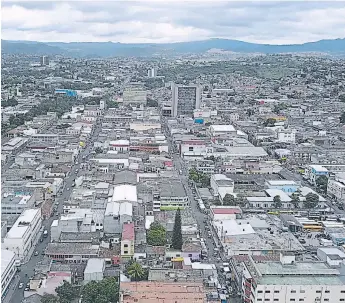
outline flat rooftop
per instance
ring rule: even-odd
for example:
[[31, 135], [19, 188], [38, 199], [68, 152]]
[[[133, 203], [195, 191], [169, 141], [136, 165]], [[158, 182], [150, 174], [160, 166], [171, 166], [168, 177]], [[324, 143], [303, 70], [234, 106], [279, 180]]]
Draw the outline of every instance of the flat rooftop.
[[177, 180], [167, 180], [166, 182], [162, 182], [160, 185], [160, 193], [161, 197], [184, 197], [187, 195], [186, 194], [185, 190], [181, 181]]
[[293, 265], [284, 265], [280, 262], [263, 262], [261, 263], [255, 263], [255, 266], [262, 275], [260, 279], [260, 284], [268, 284], [279, 285], [283, 284], [298, 285], [344, 285], [343, 281], [340, 278], [338, 270], [329, 268], [325, 263], [319, 262], [297, 262]]
[[15, 253], [9, 250], [3, 249], [1, 249], [1, 275], [2, 277], [7, 268], [12, 261], [15, 256]]

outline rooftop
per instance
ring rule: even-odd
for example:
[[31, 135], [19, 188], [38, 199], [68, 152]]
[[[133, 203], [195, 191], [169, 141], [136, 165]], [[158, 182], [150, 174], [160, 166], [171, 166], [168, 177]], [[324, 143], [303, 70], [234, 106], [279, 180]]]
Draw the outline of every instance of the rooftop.
[[15, 253], [9, 250], [3, 249], [1, 249], [1, 275], [3, 279], [3, 275], [5, 272], [10, 263], [12, 262], [13, 258], [15, 258]]
[[94, 255], [98, 254], [99, 250], [99, 245], [94, 245], [87, 243], [48, 243], [45, 253], [48, 254], [52, 255], [57, 254], [64, 254], [68, 255], [72, 254], [81, 255], [87, 255], [94, 254]]
[[133, 241], [135, 237], [134, 227], [134, 223], [125, 223], [127, 224], [123, 224], [122, 239], [123, 240], [128, 240]]
[[84, 272], [85, 273], [103, 272], [105, 265], [105, 260], [100, 258], [91, 258], [87, 261], [87, 265]]
[[6, 236], [6, 238], [22, 238], [26, 232], [30, 227], [30, 225], [33, 221], [39, 212], [40, 214], [40, 209], [27, 209], [20, 215], [12, 227], [9, 231]]
[[232, 132], [236, 131], [234, 127], [235, 126], [229, 125], [211, 125], [210, 128], [211, 131], [218, 132]]
[[120, 288], [124, 295], [122, 303], [133, 303], [131, 302], [149, 303], [156, 302], [173, 303], [177, 302], [182, 303], [189, 303], [206, 302], [206, 296], [204, 288], [202, 283], [185, 283], [181, 282], [177, 283], [171, 282], [172, 283], [164, 282], [125, 282], [121, 283]]
[[124, 184], [122, 185], [118, 185], [114, 187], [114, 190], [112, 199], [114, 202], [121, 201], [126, 201], [137, 202], [137, 187], [133, 185]]
[[118, 216], [125, 215], [132, 216], [133, 214], [133, 207], [132, 203], [128, 202], [108, 202], [106, 208], [105, 215], [114, 215]]

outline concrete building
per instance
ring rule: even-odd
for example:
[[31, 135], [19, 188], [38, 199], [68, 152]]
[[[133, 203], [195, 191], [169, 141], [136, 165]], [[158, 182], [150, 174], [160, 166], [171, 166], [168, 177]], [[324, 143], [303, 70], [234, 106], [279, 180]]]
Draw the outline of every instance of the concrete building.
[[174, 117], [184, 115], [193, 116], [193, 111], [200, 108], [201, 98], [201, 89], [198, 85], [194, 85], [186, 86], [173, 84], [172, 87], [172, 116]]
[[127, 86], [123, 93], [123, 104], [127, 105], [130, 104], [135, 105], [139, 105], [141, 104], [146, 105], [147, 101], [147, 91], [142, 88], [142, 86], [138, 85], [132, 85], [128, 87]]
[[183, 208], [187, 206], [189, 201], [188, 196], [180, 180], [167, 180], [166, 182], [162, 182], [159, 187], [160, 187], [158, 192], [154, 192], [153, 205], [153, 211], [166, 210], [174, 210], [178, 208]]
[[6, 291], [7, 291], [8, 287], [17, 271], [17, 268], [15, 264], [16, 256], [14, 252], [10, 250], [5, 249], [1, 249], [1, 295], [3, 296]]
[[16, 255], [16, 259], [23, 259], [28, 253], [32, 247], [36, 244], [36, 240], [41, 227], [42, 226], [41, 211], [40, 209], [27, 209], [21, 214], [7, 234], [4, 239], [3, 248], [13, 251]]
[[41, 56], [40, 59], [40, 65], [43, 66], [49, 66], [49, 58], [46, 56]]
[[334, 178], [329, 178], [328, 180], [327, 191], [327, 195], [328, 195], [335, 198], [336, 200], [340, 202], [345, 203], [345, 173], [338, 173], [340, 174], [335, 174]]
[[208, 132], [211, 137], [212, 138], [220, 136], [229, 135], [231, 135], [236, 136], [237, 132], [233, 125], [212, 125], [208, 128]]
[[308, 180], [310, 183], [315, 185], [316, 183], [317, 178], [321, 177], [319, 176], [324, 176], [328, 177], [329, 173], [328, 169], [324, 167], [321, 165], [308, 165], [305, 170], [305, 175]]
[[124, 223], [123, 228], [121, 240], [121, 256], [125, 258], [132, 258], [134, 254], [135, 233], [134, 227], [134, 223]]
[[296, 262], [294, 255], [285, 253], [280, 253], [280, 261], [255, 262], [250, 256], [243, 262], [242, 289], [242, 294], [244, 302], [258, 303], [261, 302], [304, 302], [308, 303], [317, 302], [341, 302], [345, 300], [344, 269], [339, 270], [330, 268], [326, 263], [318, 262]]
[[222, 174], [215, 174], [211, 176], [210, 183], [212, 189], [214, 194], [214, 196], [218, 196], [222, 199], [224, 198], [226, 194], [231, 194], [233, 195], [234, 188], [234, 184], [233, 180], [229, 178]]
[[270, 189], [274, 189], [281, 190], [286, 193], [293, 193], [297, 191], [300, 186], [300, 185], [295, 182], [296, 181], [280, 180], [267, 180], [265, 183], [266, 186]]
[[124, 223], [128, 222], [132, 222], [133, 218], [133, 206], [131, 202], [119, 202], [109, 201], [107, 205], [104, 216], [104, 232], [107, 234], [120, 234], [122, 231], [122, 227]]
[[77, 263], [81, 263], [87, 262], [91, 258], [99, 258], [100, 246], [98, 245], [94, 245], [90, 243], [49, 243], [45, 251], [46, 256], [54, 260], [67, 261]]
[[295, 143], [296, 135], [295, 131], [294, 130], [284, 129], [282, 130], [277, 131], [277, 140], [278, 142], [287, 143]]
[[92, 258], [87, 261], [86, 269], [85, 267], [84, 274], [84, 283], [87, 284], [88, 282], [95, 281], [99, 281], [103, 280], [104, 276], [105, 264], [105, 259]]
[[157, 70], [156, 68], [153, 68], [149, 69], [147, 73], [149, 78], [155, 78], [157, 75]]

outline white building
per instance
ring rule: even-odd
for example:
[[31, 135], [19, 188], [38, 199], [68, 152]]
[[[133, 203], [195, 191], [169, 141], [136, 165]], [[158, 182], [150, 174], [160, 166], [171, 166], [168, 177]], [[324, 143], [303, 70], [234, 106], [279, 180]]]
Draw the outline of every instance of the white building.
[[129, 151], [130, 144], [129, 140], [122, 139], [120, 140], [110, 141], [109, 144], [109, 150], [116, 151], [120, 152], [120, 153]]
[[8, 233], [4, 239], [3, 248], [13, 251], [16, 255], [16, 259], [23, 259], [28, 253], [32, 247], [36, 244], [36, 240], [39, 232], [42, 225], [41, 213], [41, 209], [27, 209], [21, 214]]
[[155, 78], [157, 75], [157, 70], [156, 68], [153, 68], [149, 69], [147, 73], [149, 78]]
[[334, 180], [333, 178], [329, 178], [328, 181], [327, 190], [327, 194], [334, 198], [338, 201], [344, 203], [345, 203], [345, 173], [335, 174]]
[[147, 101], [147, 91], [145, 90], [141, 87], [136, 85], [132, 85], [132, 86], [126, 88], [123, 93], [123, 103], [126, 104], [142, 104], [146, 105]]
[[310, 183], [315, 185], [316, 183], [316, 181], [319, 177], [324, 176], [328, 177], [329, 173], [328, 169], [321, 165], [308, 165], [305, 170], [305, 175], [308, 180]]
[[4, 294], [7, 290], [10, 283], [15, 274], [16, 274], [17, 268], [15, 264], [15, 253], [12, 251], [4, 249], [1, 249], [1, 295], [5, 295]]
[[194, 110], [200, 108], [201, 98], [201, 87], [197, 85], [193, 85], [187, 86], [173, 84], [172, 87], [172, 116], [174, 117], [184, 115], [192, 116]]
[[237, 135], [237, 132], [233, 125], [211, 125], [208, 130], [208, 132], [211, 137], [215, 137], [219, 136], [232, 134], [233, 136]]
[[296, 134], [294, 130], [286, 129], [279, 129], [277, 132], [277, 140], [278, 142], [287, 143], [295, 143], [295, 136]]
[[88, 282], [95, 281], [99, 281], [103, 280], [104, 276], [105, 264], [105, 260], [100, 258], [92, 258], [88, 259], [86, 267], [84, 271], [84, 283], [87, 284]]
[[187, 153], [191, 153], [202, 154], [206, 153], [207, 149], [206, 146], [206, 142], [203, 140], [185, 140], [181, 142], [180, 147], [180, 152], [181, 156], [182, 156]]
[[218, 196], [222, 199], [224, 198], [226, 194], [230, 194], [235, 195], [233, 194], [234, 188], [234, 184], [233, 180], [229, 178], [222, 174], [215, 174], [211, 176], [210, 183], [212, 189], [214, 194], [214, 196]]
[[344, 268], [339, 270], [330, 268], [326, 263], [320, 262], [296, 262], [294, 255], [288, 254], [281, 254], [280, 258], [280, 262], [269, 261], [265, 262], [256, 262], [249, 256], [247, 260], [243, 262], [242, 290], [242, 294], [244, 302], [260, 303], [263, 302], [303, 302], [307, 303], [322, 302], [328, 302], [332, 303], [345, 301]]

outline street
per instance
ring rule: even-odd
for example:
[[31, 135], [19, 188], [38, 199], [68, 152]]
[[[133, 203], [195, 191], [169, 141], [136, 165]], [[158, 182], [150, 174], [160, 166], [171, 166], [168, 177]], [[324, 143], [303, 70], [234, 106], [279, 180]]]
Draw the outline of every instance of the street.
[[[37, 245], [32, 250], [32, 255], [28, 257], [28, 262], [20, 266], [20, 272], [16, 273], [20, 276], [13, 280], [10, 286], [7, 295], [3, 298], [2, 302], [7, 303], [20, 303], [24, 297], [24, 289], [32, 276], [35, 274], [35, 267], [44, 257], [43, 253], [50, 241], [50, 230], [52, 222], [59, 217], [53, 216], [42, 221], [42, 225], [48, 232], [48, 238], [38, 237]], [[93, 143], [98, 137], [101, 127], [97, 124], [89, 142], [84, 149], [80, 151], [75, 161], [76, 164], [72, 165], [70, 173], [64, 181], [64, 186], [61, 194], [56, 197], [55, 201], [59, 203], [56, 211], [59, 215], [62, 213], [64, 201], [68, 200], [71, 194], [73, 188], [72, 185], [77, 176], [76, 169], [79, 171], [83, 156], [87, 157], [90, 153], [92, 149]], [[24, 283], [24, 287], [21, 289], [17, 288], [20, 282]], [[34, 256], [34, 251], [38, 251], [38, 255]], [[43, 242], [39, 242], [39, 238], [43, 238]]]

